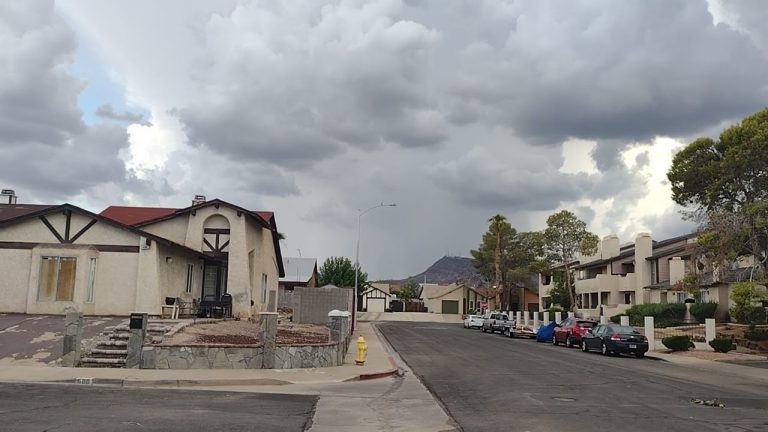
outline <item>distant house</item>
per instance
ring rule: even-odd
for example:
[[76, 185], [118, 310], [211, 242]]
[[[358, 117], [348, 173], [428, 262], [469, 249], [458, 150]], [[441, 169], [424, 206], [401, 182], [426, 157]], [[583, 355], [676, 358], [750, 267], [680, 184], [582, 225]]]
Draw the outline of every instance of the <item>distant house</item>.
[[317, 287], [318, 278], [317, 261], [315, 258], [307, 258], [285, 257], [283, 260], [283, 266], [285, 270], [285, 275], [279, 279], [278, 288], [278, 307], [282, 308], [293, 309], [293, 292], [295, 287]]
[[259, 312], [277, 310], [277, 279], [284, 274], [275, 219], [271, 212], [256, 212], [219, 200], [196, 199], [192, 206], [181, 209], [136, 207], [109, 207], [99, 215], [70, 204], [44, 206], [18, 204], [15, 198], [0, 207], [0, 312], [40, 314], [61, 314], [71, 309], [94, 315], [125, 315], [136, 310], [159, 316], [166, 301], [178, 299], [191, 303], [205, 298], [218, 302], [231, 298], [233, 316], [247, 318]]
[[372, 312], [385, 312], [389, 307], [391, 299], [391, 296], [387, 288], [380, 288], [376, 286], [378, 284], [371, 284], [373, 285], [361, 294], [361, 307], [363, 311]]
[[465, 314], [472, 310], [479, 308], [479, 305], [488, 301], [487, 297], [483, 295], [476, 290], [467, 286], [454, 284], [447, 285], [427, 284], [421, 284], [422, 288], [422, 292], [421, 297], [429, 312], [444, 314]]

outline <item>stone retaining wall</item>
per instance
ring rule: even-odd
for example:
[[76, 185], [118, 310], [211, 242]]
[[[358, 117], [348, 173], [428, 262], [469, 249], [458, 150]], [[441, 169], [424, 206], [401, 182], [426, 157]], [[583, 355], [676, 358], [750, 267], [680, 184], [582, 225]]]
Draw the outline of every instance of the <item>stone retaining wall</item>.
[[[143, 347], [141, 358], [141, 369], [261, 369], [263, 365], [263, 347], [259, 345], [233, 347], [221, 345], [195, 346], [181, 346], [154, 345]], [[333, 344], [298, 346], [277, 346], [275, 352], [275, 368], [281, 369], [333, 367], [343, 364], [346, 348], [345, 343], [333, 343]]]

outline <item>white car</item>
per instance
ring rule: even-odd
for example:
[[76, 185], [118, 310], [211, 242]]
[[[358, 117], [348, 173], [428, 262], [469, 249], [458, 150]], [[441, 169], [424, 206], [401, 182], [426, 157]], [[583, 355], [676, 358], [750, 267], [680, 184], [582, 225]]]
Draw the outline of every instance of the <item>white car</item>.
[[483, 317], [479, 315], [469, 315], [464, 321], [464, 328], [482, 328], [483, 322]]

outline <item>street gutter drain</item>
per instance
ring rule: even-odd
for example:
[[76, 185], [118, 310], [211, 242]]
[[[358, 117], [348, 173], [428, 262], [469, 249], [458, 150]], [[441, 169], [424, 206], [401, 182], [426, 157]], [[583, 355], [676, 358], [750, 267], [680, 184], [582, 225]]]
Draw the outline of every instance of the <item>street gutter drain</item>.
[[566, 397], [553, 397], [553, 399], [558, 401], [565, 402], [575, 402], [575, 399]]

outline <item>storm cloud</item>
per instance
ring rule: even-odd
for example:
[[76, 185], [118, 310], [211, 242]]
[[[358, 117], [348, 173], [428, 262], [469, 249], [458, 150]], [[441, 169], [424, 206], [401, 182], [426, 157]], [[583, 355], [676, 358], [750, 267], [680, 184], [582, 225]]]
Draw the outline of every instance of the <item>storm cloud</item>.
[[[464, 255], [479, 242], [491, 214], [504, 213], [518, 230], [542, 229], [547, 215], [564, 207], [576, 211], [600, 237], [614, 232], [629, 239], [638, 231], [652, 231], [655, 239], [690, 228], [680, 218], [663, 178], [674, 153], [695, 136], [718, 134], [724, 127], [762, 108], [768, 99], [768, 32], [764, 24], [767, 11], [762, 1], [690, 0], [569, 1], [443, 0], [298, 1], [294, 2], [189, 0], [182, 5], [147, 1], [3, 2], [0, 6], [0, 146], [4, 163], [0, 182], [35, 201], [59, 202], [74, 199], [99, 209], [110, 204], [184, 206], [195, 193], [277, 212], [286, 256], [301, 248], [305, 256], [355, 255], [357, 210], [381, 202], [397, 202], [398, 206], [366, 215], [363, 221], [361, 261], [374, 278], [417, 274], [445, 252]], [[106, 78], [119, 94], [82, 102]], [[84, 58], [102, 70], [91, 75]], [[129, 105], [134, 113], [115, 110]]]

